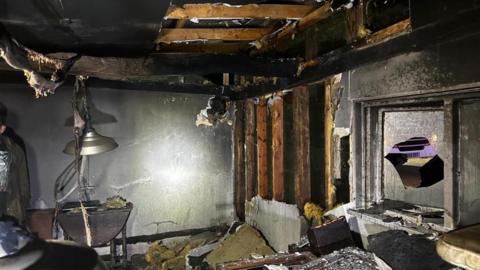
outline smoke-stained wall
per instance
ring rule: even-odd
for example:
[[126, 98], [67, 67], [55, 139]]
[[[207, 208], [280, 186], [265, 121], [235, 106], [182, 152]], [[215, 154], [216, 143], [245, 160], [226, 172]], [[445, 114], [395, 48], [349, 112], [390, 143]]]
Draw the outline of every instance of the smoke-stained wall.
[[[157, 227], [153, 222], [166, 222], [158, 225], [158, 232], [188, 228], [209, 226], [222, 222], [230, 222], [233, 218], [233, 193], [231, 128], [225, 124], [211, 128], [195, 126], [196, 115], [207, 103], [209, 96], [101, 89], [90, 89], [94, 107], [92, 116], [95, 128], [102, 135], [114, 137], [120, 147], [110, 152], [90, 157], [90, 180], [97, 187], [92, 198], [104, 201], [107, 197], [119, 194], [135, 205], [128, 225], [128, 235], [152, 234], [157, 232]], [[42, 200], [50, 207], [54, 207], [54, 182], [74, 157], [62, 153], [65, 144], [72, 139], [71, 116], [71, 87], [61, 87], [55, 95], [37, 100], [33, 99], [33, 92], [28, 86], [12, 85], [0, 85], [0, 102], [4, 103], [10, 111], [9, 124], [25, 142], [31, 178], [32, 206]], [[76, 199], [76, 191], [70, 198]]]

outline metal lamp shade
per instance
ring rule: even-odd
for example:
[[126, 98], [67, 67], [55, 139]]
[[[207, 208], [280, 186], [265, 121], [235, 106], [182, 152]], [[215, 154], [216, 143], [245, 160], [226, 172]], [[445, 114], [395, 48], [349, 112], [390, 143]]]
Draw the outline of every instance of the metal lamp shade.
[[[118, 147], [118, 145], [113, 138], [103, 136], [99, 134], [92, 128], [84, 135], [82, 144], [82, 148], [79, 155], [85, 156], [90, 155], [94, 155], [110, 151]], [[63, 152], [70, 155], [75, 155], [75, 141], [70, 141], [66, 146]]]

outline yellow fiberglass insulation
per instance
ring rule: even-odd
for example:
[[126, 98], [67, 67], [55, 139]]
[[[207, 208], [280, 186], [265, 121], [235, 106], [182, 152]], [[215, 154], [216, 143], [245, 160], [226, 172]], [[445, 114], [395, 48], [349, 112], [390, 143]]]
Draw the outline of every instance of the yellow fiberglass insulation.
[[315, 226], [321, 225], [322, 224], [323, 210], [320, 206], [315, 204], [311, 202], [309, 202], [304, 205], [304, 215], [307, 219], [312, 220]]

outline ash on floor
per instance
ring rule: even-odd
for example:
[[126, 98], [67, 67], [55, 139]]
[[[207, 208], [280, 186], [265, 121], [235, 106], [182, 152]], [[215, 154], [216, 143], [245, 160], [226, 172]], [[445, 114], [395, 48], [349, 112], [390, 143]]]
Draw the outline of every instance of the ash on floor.
[[299, 266], [293, 267], [293, 270], [309, 270], [313, 269], [330, 270], [377, 270], [381, 269], [377, 265], [373, 253], [367, 252], [355, 247], [348, 247], [343, 249], [335, 251], [327, 255], [321, 257], [306, 264]]
[[438, 270], [445, 270], [460, 269], [442, 260], [437, 254], [435, 246], [435, 241], [429, 239], [423, 235], [408, 235], [405, 231], [393, 230], [391, 231], [387, 231], [372, 235], [368, 237], [369, 245], [369, 250], [384, 261], [391, 267], [394, 269], [404, 269], [427, 270], [435, 269]]

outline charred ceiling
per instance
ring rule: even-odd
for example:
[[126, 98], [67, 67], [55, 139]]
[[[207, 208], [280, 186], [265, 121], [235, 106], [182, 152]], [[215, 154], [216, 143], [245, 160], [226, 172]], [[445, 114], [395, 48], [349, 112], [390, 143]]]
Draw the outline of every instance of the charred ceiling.
[[[6, 26], [4, 32], [13, 37], [22, 47], [42, 53], [48, 58], [63, 61], [77, 54], [83, 54], [69, 71], [73, 75], [91, 76], [100, 85], [125, 88], [130, 86], [139, 89], [166, 91], [174, 88], [180, 92], [211, 93], [229, 95], [243, 89], [243, 93], [234, 94], [234, 98], [253, 96], [323, 79], [327, 76], [371, 62], [418, 49], [448, 39], [441, 32], [443, 27], [456, 35], [468, 34], [477, 27], [475, 4], [458, 7], [445, 3], [450, 8], [460, 12], [471, 9], [464, 14], [472, 17], [466, 28], [458, 29], [454, 27], [461, 18], [455, 12], [443, 13], [443, 17], [433, 21], [420, 15], [427, 4], [411, 4], [406, 0], [394, 0], [380, 1], [375, 0], [295, 1], [206, 1], [157, 1], [145, 0], [127, 3], [110, 0], [100, 2], [91, 0], [77, 2], [56, 0], [29, 1], [25, 0], [0, 2], [0, 23]], [[225, 73], [256, 77], [254, 85], [223, 85], [215, 79]], [[58, 70], [56, 66], [44, 61], [30, 67], [41, 74]], [[206, 82], [184, 83], [185, 78], [201, 76]], [[1, 61], [0, 70], [11, 71], [11, 65]], [[412, 32], [411, 21], [422, 26]], [[163, 78], [177, 76], [173, 81]], [[194, 91], [195, 87], [202, 90]]]

